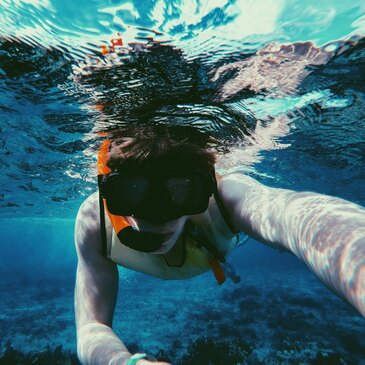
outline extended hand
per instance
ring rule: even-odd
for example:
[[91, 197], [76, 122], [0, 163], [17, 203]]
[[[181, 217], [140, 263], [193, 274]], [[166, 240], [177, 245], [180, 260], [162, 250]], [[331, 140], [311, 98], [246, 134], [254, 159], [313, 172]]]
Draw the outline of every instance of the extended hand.
[[233, 96], [243, 89], [247, 89], [257, 93], [265, 92], [269, 97], [280, 96], [294, 95], [301, 82], [310, 72], [309, 65], [322, 65], [328, 62], [335, 52], [329, 51], [324, 48], [315, 47], [311, 42], [298, 42], [293, 44], [281, 45], [274, 43], [268, 44], [254, 55], [243, 60], [222, 66], [215, 70], [211, 81], [215, 82], [224, 74], [230, 70], [236, 72], [235, 76], [230, 78], [221, 86], [217, 96], [219, 100], [224, 100]]

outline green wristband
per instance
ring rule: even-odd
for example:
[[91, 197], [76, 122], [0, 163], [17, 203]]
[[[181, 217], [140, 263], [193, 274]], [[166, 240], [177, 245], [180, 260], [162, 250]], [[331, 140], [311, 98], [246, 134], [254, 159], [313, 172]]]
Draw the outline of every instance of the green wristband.
[[134, 365], [136, 364], [138, 360], [143, 359], [147, 359], [148, 357], [148, 355], [144, 353], [137, 353], [133, 355], [132, 355], [129, 359], [126, 365]]

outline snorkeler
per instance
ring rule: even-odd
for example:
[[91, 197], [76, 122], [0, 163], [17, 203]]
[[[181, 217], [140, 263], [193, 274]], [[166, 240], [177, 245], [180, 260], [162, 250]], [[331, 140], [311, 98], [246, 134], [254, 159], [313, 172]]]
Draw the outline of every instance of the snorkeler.
[[[85, 200], [77, 214], [75, 236], [78, 259], [75, 299], [78, 356], [83, 364], [111, 364], [129, 365], [164, 364], [145, 354], [131, 354], [111, 328], [118, 294], [118, 265], [162, 279], [186, 279], [212, 270], [218, 283], [223, 283], [225, 279], [240, 280], [226, 261], [230, 254], [240, 243], [240, 237], [245, 234], [273, 248], [294, 254], [308, 266], [325, 285], [352, 305], [365, 317], [365, 209], [345, 200], [310, 192], [300, 192], [268, 187], [245, 175], [233, 173], [220, 178], [214, 168], [223, 160], [255, 160], [259, 148], [271, 149], [274, 139], [287, 135], [291, 121], [284, 113], [271, 123], [270, 135], [263, 127], [255, 130], [255, 144], [245, 146], [245, 150], [218, 155], [210, 149], [214, 142], [209, 135], [190, 127], [159, 125], [142, 126], [133, 113], [133, 107], [147, 109], [142, 102], [147, 95], [156, 105], [159, 99], [167, 99], [172, 103], [180, 104], [178, 85], [191, 76], [184, 67], [179, 66], [172, 80], [169, 75], [161, 79], [170, 80], [168, 84], [149, 89], [148, 74], [142, 83], [143, 93], [133, 88], [116, 93], [116, 99], [106, 100], [110, 93], [107, 72], [111, 71], [110, 80], [115, 82], [115, 72], [108, 66], [102, 77], [89, 80], [89, 75], [95, 71], [85, 68], [76, 79], [78, 83], [94, 88], [106, 84], [108, 93], [99, 92], [92, 95], [102, 95], [102, 101], [97, 98], [91, 102], [102, 109], [106, 118], [116, 119], [121, 115], [139, 127], [123, 127], [109, 134], [98, 152], [98, 191]], [[212, 75], [212, 81], [218, 81], [219, 92], [212, 96], [217, 101], [229, 101], [242, 90], [273, 96], [292, 95], [311, 69], [307, 66], [325, 64], [333, 56], [333, 52], [314, 47], [311, 43], [297, 43], [292, 45], [269, 45], [252, 57], [218, 68]], [[121, 65], [123, 72], [118, 73], [120, 89], [128, 80], [122, 79], [129, 73]], [[219, 80], [228, 71], [234, 71], [236, 76], [220, 83]], [[141, 69], [139, 63], [128, 64], [135, 71]], [[142, 68], [152, 74], [154, 69]], [[154, 81], [162, 77], [149, 77]], [[102, 72], [98, 65], [95, 72]]]
[[118, 265], [163, 279], [183, 279], [195, 276], [212, 269], [219, 283], [225, 281], [223, 263], [239, 242], [237, 234], [242, 232], [271, 247], [292, 253], [305, 263], [326, 286], [350, 303], [365, 317], [365, 209], [342, 199], [309, 192], [300, 192], [268, 187], [247, 176], [235, 173], [220, 178], [214, 171], [216, 156], [209, 148], [210, 137], [190, 127], [166, 126], [126, 128], [115, 134], [111, 134], [101, 147], [98, 158], [98, 172], [99, 190], [84, 201], [77, 215], [75, 236], [78, 258], [78, 264], [75, 297], [78, 355], [83, 364], [116, 364], [127, 365], [166, 364], [144, 354], [131, 354], [112, 329], [113, 314], [118, 293]]

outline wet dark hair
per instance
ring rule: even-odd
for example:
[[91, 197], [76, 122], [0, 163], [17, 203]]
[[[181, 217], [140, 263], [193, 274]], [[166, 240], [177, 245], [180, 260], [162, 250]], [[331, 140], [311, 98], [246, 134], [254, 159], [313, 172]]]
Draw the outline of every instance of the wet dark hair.
[[186, 170], [192, 170], [210, 171], [213, 167], [216, 160], [215, 152], [211, 151], [208, 147], [213, 140], [208, 134], [201, 132], [190, 126], [178, 126], [154, 125], [152, 126], [134, 126], [126, 127], [110, 133], [110, 138], [111, 142], [107, 164], [107, 166], [113, 170], [142, 168], [153, 169]]

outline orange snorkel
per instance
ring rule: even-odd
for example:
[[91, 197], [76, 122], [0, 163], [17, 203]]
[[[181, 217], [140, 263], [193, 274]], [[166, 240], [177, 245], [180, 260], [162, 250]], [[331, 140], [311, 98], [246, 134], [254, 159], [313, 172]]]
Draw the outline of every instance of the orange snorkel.
[[[105, 175], [111, 173], [111, 169], [106, 165], [107, 159], [107, 155], [109, 150], [110, 144], [110, 140], [104, 140], [100, 146], [97, 158], [98, 181], [99, 185], [99, 198], [101, 218], [105, 218], [104, 209], [105, 208], [116, 233], [118, 234], [125, 228], [131, 226], [126, 217], [111, 214], [107, 208], [107, 205], [105, 201], [102, 197], [100, 190], [100, 184], [104, 174]], [[103, 225], [105, 230], [105, 221]]]

